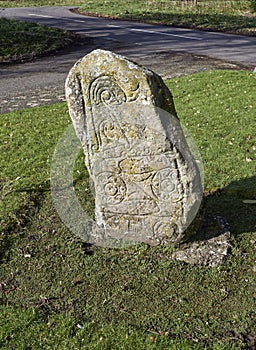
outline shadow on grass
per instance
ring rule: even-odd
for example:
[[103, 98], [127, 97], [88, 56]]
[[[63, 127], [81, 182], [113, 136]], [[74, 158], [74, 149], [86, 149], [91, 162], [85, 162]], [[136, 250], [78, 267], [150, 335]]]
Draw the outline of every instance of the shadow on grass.
[[244, 203], [244, 200], [251, 199], [251, 200], [256, 199], [256, 176], [248, 178], [245, 178], [238, 181], [231, 182], [228, 186], [215, 192], [206, 197], [205, 200], [206, 212], [210, 215], [217, 215], [226, 218], [230, 226], [231, 235], [237, 237], [241, 234], [249, 232], [256, 232], [256, 204], [250, 204]]
[[[170, 331], [170, 337], [194, 338], [207, 343], [217, 339], [223, 339], [228, 342], [232, 336], [233, 341], [248, 343], [247, 339], [240, 340], [240, 334], [231, 334], [234, 317], [238, 317], [235, 326], [239, 329], [244, 329], [244, 334], [253, 335], [253, 318], [254, 314], [252, 294], [255, 288], [249, 282], [253, 273], [250, 268], [248, 254], [244, 257], [234, 256], [222, 270], [208, 270], [171, 262], [168, 257], [168, 251], [164, 252], [163, 247], [136, 247], [124, 250], [94, 248], [75, 239], [71, 233], [62, 225], [53, 208], [48, 195], [40, 204], [40, 214], [31, 225], [29, 230], [16, 245], [16, 254], [2, 272], [2, 276], [12, 276], [10, 280], [6, 281], [4, 287], [8, 292], [4, 293], [1, 302], [5, 305], [31, 306], [41, 311], [44, 317], [58, 313], [69, 313], [81, 322], [86, 321], [98, 323], [111, 322], [127, 325], [131, 327], [141, 329], [147, 333], [153, 332], [157, 334]], [[255, 188], [256, 176], [239, 180], [205, 198], [207, 213], [226, 217], [230, 223], [232, 235], [237, 236], [255, 229], [255, 206], [242, 203], [245, 198], [255, 198]], [[21, 254], [17, 254], [17, 250], [31, 253], [30, 259]], [[41, 198], [45, 194], [34, 192]], [[84, 183], [89, 179], [85, 176]], [[244, 310], [241, 314], [241, 304]]]
[[[200, 232], [196, 235], [191, 237], [189, 241], [209, 239], [230, 230], [231, 236], [236, 237], [244, 233], [256, 231], [256, 204], [249, 204], [242, 202], [247, 199], [256, 199], [256, 176], [251, 177], [232, 182], [227, 186], [205, 196], [202, 205], [203, 209], [199, 216], [202, 215], [204, 224], [204, 232]], [[92, 194], [90, 194], [90, 198], [87, 197], [85, 202], [84, 192], [80, 189], [77, 193], [83, 207], [86, 212], [90, 211], [89, 215], [93, 218], [92, 213], [94, 213], [94, 198]], [[83, 249], [86, 255], [93, 255], [93, 249], [91, 244], [83, 243]], [[85, 187], [89, 188], [89, 176], [85, 174], [86, 180], [80, 177], [78, 183], [86, 184]], [[220, 217], [221, 227], [219, 227], [219, 223], [213, 218]], [[207, 226], [211, 227], [212, 231], [207, 231]]]
[[[242, 202], [247, 199], [256, 199], [256, 176], [243, 179], [230, 183], [227, 187], [218, 190], [213, 193], [206, 195], [203, 201], [203, 212], [204, 218], [203, 220], [206, 225], [203, 232], [190, 238], [189, 241], [208, 239], [224, 232], [218, 232], [217, 226], [213, 228], [213, 232], [207, 232], [207, 225], [211, 226], [217, 223], [210, 219], [218, 216], [226, 220], [230, 227], [230, 232], [233, 237], [237, 238], [242, 234], [256, 231], [256, 205]], [[0, 262], [9, 258], [7, 255], [17, 237], [25, 227], [29, 226], [33, 219], [40, 209], [46, 195], [49, 191], [48, 187], [39, 189], [23, 188], [18, 192], [26, 192], [27, 198], [27, 202], [15, 213], [15, 220], [11, 221], [8, 226], [3, 229], [5, 233], [1, 242], [0, 251]], [[92, 245], [85, 242], [81, 245], [85, 255], [93, 255], [94, 253]], [[89, 210], [92, 211], [93, 196], [91, 194], [91, 203]], [[88, 178], [86, 175], [86, 184], [88, 187]], [[80, 190], [79, 196], [81, 201], [82, 194]], [[89, 200], [88, 196], [85, 202], [88, 204]], [[85, 206], [84, 210], [88, 210]]]

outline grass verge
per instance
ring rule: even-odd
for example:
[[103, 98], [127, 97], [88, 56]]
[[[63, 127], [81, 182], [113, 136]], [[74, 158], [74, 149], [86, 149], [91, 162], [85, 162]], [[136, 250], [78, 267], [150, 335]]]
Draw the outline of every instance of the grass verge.
[[80, 6], [80, 11], [96, 13], [98, 15], [105, 15], [123, 19], [137, 20], [150, 23], [201, 29], [206, 30], [212, 30], [252, 35], [256, 35], [256, 18], [249, 10], [249, 5], [247, 1], [234, 2], [212, 1], [206, 1], [198, 2], [198, 5], [191, 1], [141, 1], [143, 0], [129, 2], [125, 1], [109, 0], [104, 2], [96, 1], [89, 1]]
[[[3, 348], [64, 349], [72, 348], [101, 349], [252, 349], [256, 346], [255, 310], [256, 258], [256, 205], [243, 203], [243, 199], [256, 199], [255, 152], [256, 142], [254, 110], [253, 103], [255, 95], [255, 74], [242, 71], [212, 71], [173, 79], [167, 82], [173, 93], [177, 110], [181, 120], [195, 139], [201, 152], [205, 168], [205, 185], [209, 195], [204, 199], [207, 213], [225, 216], [230, 221], [232, 237], [232, 251], [224, 264], [216, 268], [196, 267], [170, 261], [169, 247], [149, 247], [143, 244], [127, 249], [106, 249], [88, 246], [73, 235], [61, 222], [52, 204], [49, 183], [51, 159], [56, 143], [70, 122], [65, 104], [34, 108], [2, 115], [0, 120], [1, 154], [1, 188], [0, 289], [1, 293], [0, 344]], [[77, 194], [87, 211], [93, 210], [93, 200], [89, 193], [88, 177], [80, 154], [74, 172]]]
[[124, 19], [135, 20], [154, 23], [208, 30], [223, 31], [251, 35], [256, 35], [256, 18], [252, 1], [248, 0], [222, 1], [223, 0], [185, 1], [179, 0], [175, 1], [157, 0], [134, 0], [130, 1], [120, 0], [108, 0], [104, 1], [96, 0], [90, 0], [86, 1], [82, 0], [42, 0], [36, 1], [32, 0], [14, 1], [0, 1], [0, 7], [7, 7], [32, 6], [62, 6], [66, 5], [73, 6], [79, 6], [81, 11], [95, 15], [104, 16], [109, 16]]
[[34, 23], [21, 21], [17, 21], [10, 19], [0, 18], [0, 63], [7, 63], [15, 61], [22, 61], [29, 60], [37, 56], [57, 50], [70, 44], [75, 41], [75, 36], [68, 32]]

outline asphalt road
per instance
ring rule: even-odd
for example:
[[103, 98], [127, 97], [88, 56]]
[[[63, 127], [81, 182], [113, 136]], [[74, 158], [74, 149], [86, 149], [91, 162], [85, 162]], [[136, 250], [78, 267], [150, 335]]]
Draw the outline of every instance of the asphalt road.
[[183, 51], [195, 54], [203, 55], [232, 62], [247, 64], [256, 66], [256, 37], [250, 37], [219, 33], [177, 28], [124, 21], [118, 21], [104, 18], [84, 16], [69, 11], [70, 7], [35, 7], [33, 8], [24, 8], [4, 9], [0, 14], [0, 16], [11, 17], [16, 19], [33, 21], [47, 25], [67, 29], [79, 33], [85, 34], [95, 38], [103, 38], [107, 40], [117, 41], [132, 46], [132, 53], [137, 52], [147, 54], [170, 50]]
[[198, 60], [208, 57], [235, 65], [243, 65], [249, 69], [253, 69], [256, 65], [256, 37], [251, 37], [170, 27], [95, 17], [83, 16], [70, 11], [71, 7], [34, 7], [32, 8], [16, 8], [0, 9], [0, 17], [4, 17], [35, 22], [76, 32], [92, 40], [85, 40], [85, 44], [65, 54], [41, 58], [33, 62], [0, 67], [0, 97], [2, 101], [1, 112], [6, 111], [3, 105], [12, 103], [13, 108], [7, 110], [16, 109], [21, 101], [30, 95], [35, 95], [35, 103], [30, 102], [31, 106], [36, 105], [37, 91], [44, 92], [42, 99], [49, 100], [55, 89], [57, 97], [61, 86], [59, 100], [63, 100], [63, 86], [67, 73], [76, 60], [96, 48], [109, 49], [146, 65], [163, 76], [162, 66], [168, 57], [170, 67], [173, 53], [180, 54], [184, 59], [187, 54], [197, 55]]

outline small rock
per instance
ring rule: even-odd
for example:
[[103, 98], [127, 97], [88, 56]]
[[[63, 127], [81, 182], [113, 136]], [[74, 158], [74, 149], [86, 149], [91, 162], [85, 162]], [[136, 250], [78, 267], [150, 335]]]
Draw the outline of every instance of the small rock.
[[[195, 241], [182, 244], [171, 256], [171, 259], [181, 261], [193, 265], [197, 265], [213, 267], [220, 265], [226, 257], [231, 246], [230, 243], [230, 234], [228, 224], [225, 219], [219, 216], [213, 217], [207, 217], [205, 225], [203, 228], [204, 232], [201, 236], [201, 241]], [[215, 226], [216, 224], [220, 227], [218, 231], [209, 229], [210, 226]]]

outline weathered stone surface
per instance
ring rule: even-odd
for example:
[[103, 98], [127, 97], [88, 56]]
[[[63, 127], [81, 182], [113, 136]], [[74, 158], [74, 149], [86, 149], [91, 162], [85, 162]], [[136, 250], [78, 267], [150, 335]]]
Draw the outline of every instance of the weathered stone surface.
[[204, 223], [201, 229], [200, 239], [193, 242], [184, 243], [172, 254], [171, 259], [176, 260], [182, 261], [189, 264], [194, 265], [200, 265], [204, 266], [213, 267], [220, 265], [226, 258], [231, 247], [230, 242], [230, 235], [229, 226], [227, 222], [223, 217], [218, 216], [206, 217]]
[[77, 135], [81, 142], [85, 153], [85, 162], [95, 189], [95, 215], [96, 221], [92, 229], [91, 238], [92, 243], [109, 246], [121, 241], [127, 242], [136, 241], [154, 245], [171, 242], [175, 244], [185, 239], [184, 231], [194, 218], [201, 202], [202, 190], [200, 174], [197, 164], [188, 146], [176, 114], [171, 93], [158, 75], [122, 57], [108, 51], [96, 50], [77, 62], [71, 70], [66, 80], [66, 95], [70, 113]]

